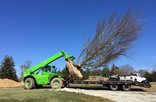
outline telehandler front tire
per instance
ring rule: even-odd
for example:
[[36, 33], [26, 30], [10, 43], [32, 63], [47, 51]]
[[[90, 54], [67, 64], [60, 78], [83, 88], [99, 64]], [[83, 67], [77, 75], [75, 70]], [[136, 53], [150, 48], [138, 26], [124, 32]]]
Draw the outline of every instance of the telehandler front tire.
[[62, 84], [62, 80], [58, 78], [53, 78], [55, 79], [52, 79], [50, 84], [52, 88], [56, 89], [61, 88], [63, 83]]
[[25, 80], [24, 87], [26, 89], [33, 89], [35, 86], [35, 82], [33, 78], [28, 78]]

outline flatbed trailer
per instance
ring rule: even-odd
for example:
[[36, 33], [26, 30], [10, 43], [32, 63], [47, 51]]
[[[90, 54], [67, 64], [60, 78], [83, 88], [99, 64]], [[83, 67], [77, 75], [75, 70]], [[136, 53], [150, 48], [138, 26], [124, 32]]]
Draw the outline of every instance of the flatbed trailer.
[[91, 84], [100, 84], [109, 88], [114, 91], [119, 89], [123, 89], [125, 91], [129, 91], [130, 90], [132, 85], [135, 86], [143, 87], [146, 88], [150, 88], [151, 87], [150, 82], [145, 82], [147, 83], [143, 82], [145, 83], [138, 82], [128, 81], [83, 81], [79, 80], [81, 81], [76, 81], [72, 80], [68, 81], [64, 80], [64, 86], [68, 86], [70, 84], [88, 84], [86, 85]]

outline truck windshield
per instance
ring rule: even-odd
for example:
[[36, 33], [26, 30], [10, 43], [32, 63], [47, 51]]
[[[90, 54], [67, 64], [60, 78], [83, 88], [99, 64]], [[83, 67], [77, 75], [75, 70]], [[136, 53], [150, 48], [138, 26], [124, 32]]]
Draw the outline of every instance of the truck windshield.
[[136, 74], [130, 73], [132, 74], [129, 75], [136, 76], [138, 75]]

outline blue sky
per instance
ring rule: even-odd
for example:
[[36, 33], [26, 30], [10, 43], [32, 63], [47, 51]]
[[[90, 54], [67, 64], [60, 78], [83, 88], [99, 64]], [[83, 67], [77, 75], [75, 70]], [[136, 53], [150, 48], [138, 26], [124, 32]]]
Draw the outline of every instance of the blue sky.
[[[69, 54], [73, 55], [77, 58], [82, 50], [86, 37], [93, 37], [95, 32], [96, 28], [97, 21], [110, 16], [113, 12], [117, 12], [121, 15], [129, 8], [133, 11], [140, 9], [142, 10], [142, 15], [141, 20], [143, 25], [143, 29], [139, 32], [141, 37], [135, 42], [136, 47], [131, 50], [130, 53], [132, 55], [131, 58], [121, 57], [117, 60], [109, 64], [115, 63], [118, 67], [127, 64], [132, 65], [135, 69], [146, 68], [151, 66], [156, 65], [156, 33], [155, 35], [156, 29], [156, 12], [155, 0], [146, 1], [148, 0], [1, 0], [0, 3], [0, 60], [1, 62], [6, 54], [13, 57], [16, 66], [15, 67], [18, 75], [20, 72], [20, 65], [24, 63], [25, 60], [31, 60], [33, 66], [41, 62], [51, 56], [62, 50], [64, 50]], [[56, 65], [60, 69], [64, 68], [65, 64], [63, 57], [52, 64]]]

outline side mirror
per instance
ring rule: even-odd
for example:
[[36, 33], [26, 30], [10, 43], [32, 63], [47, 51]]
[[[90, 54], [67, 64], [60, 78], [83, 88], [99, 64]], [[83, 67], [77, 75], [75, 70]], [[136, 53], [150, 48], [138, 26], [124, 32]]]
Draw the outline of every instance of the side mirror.
[[32, 70], [31, 72], [30, 70], [30, 74], [33, 74]]

